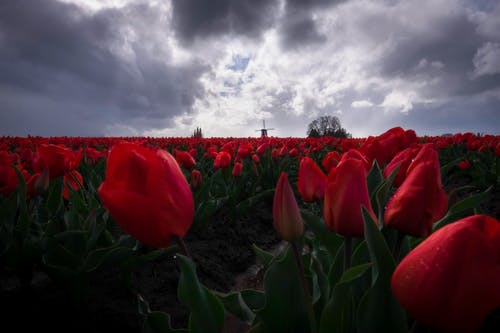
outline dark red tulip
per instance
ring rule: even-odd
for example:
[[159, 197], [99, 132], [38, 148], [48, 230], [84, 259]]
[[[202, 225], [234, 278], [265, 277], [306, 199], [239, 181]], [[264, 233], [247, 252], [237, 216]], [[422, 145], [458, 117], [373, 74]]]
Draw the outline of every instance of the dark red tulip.
[[224, 169], [230, 166], [231, 162], [231, 156], [228, 152], [224, 151], [220, 151], [216, 156], [214, 162], [213, 167], [215, 170], [220, 169]]
[[71, 190], [76, 191], [77, 191], [82, 187], [83, 183], [83, 179], [80, 173], [76, 170], [71, 170], [64, 175], [63, 180], [64, 185], [63, 192], [62, 194], [64, 199], [69, 200], [70, 196]]
[[300, 238], [303, 233], [303, 223], [299, 208], [293, 191], [286, 175], [283, 171], [278, 181], [274, 195], [273, 206], [273, 224], [276, 231], [277, 231], [281, 238], [287, 241], [294, 241]]
[[190, 182], [191, 186], [193, 189], [197, 189], [201, 186], [202, 182], [202, 175], [200, 171], [196, 169], [193, 169], [191, 173], [191, 178]]
[[415, 320], [428, 328], [441, 332], [477, 332], [488, 314], [500, 306], [500, 222], [493, 218], [485, 215], [474, 215], [452, 223], [438, 230], [421, 243], [406, 256], [397, 267], [392, 276], [391, 287], [394, 295]]
[[301, 196], [305, 202], [314, 202], [322, 200], [324, 196], [325, 187], [327, 179], [326, 175], [323, 173], [316, 163], [312, 159], [308, 157], [304, 157], [300, 162], [299, 166], [298, 175], [298, 190]]
[[190, 170], [196, 165], [196, 163], [192, 155], [189, 153], [185, 151], [180, 151], [176, 150], [175, 153], [176, 156], [176, 160], [181, 167]]
[[407, 148], [399, 152], [386, 166], [383, 171], [383, 174], [386, 179], [399, 165], [399, 168], [396, 177], [394, 178], [393, 185], [398, 188], [403, 182], [406, 178], [407, 170], [414, 158], [418, 154], [420, 147], [414, 148]]
[[437, 153], [431, 145], [424, 145], [408, 168], [406, 179], [396, 191], [389, 201], [386, 207], [384, 216], [385, 224], [398, 230], [402, 233], [418, 237], [426, 237], [431, 233], [432, 229], [433, 223], [443, 217], [447, 210], [448, 200], [447, 196], [441, 185], [441, 175]]
[[106, 172], [106, 178], [99, 188], [98, 192], [104, 206], [109, 212], [118, 225], [131, 235], [143, 243], [156, 247], [165, 247], [169, 245], [171, 236], [183, 237], [191, 226], [194, 215], [194, 205], [192, 195], [186, 179], [174, 158], [167, 152], [160, 149], [153, 151], [145, 147], [130, 143], [121, 143], [114, 146], [110, 151], [108, 158]]
[[7, 196], [14, 192], [16, 188], [19, 183], [19, 179], [12, 163], [12, 159], [9, 153], [5, 151], [0, 151], [0, 193]]
[[327, 154], [322, 161], [322, 165], [326, 171], [328, 173], [332, 168], [336, 167], [341, 159], [341, 158], [340, 154], [336, 151], [332, 151], [327, 153]]
[[49, 168], [49, 174], [51, 179], [63, 176], [68, 171], [78, 168], [82, 157], [82, 150], [76, 151], [58, 145], [50, 144], [42, 144], [38, 146], [33, 158], [34, 170], [41, 173], [45, 168]]
[[235, 162], [232, 171], [232, 175], [235, 177], [240, 177], [242, 175], [243, 165], [241, 162]]
[[332, 169], [328, 177], [328, 182], [326, 186], [324, 200], [324, 220], [327, 227], [338, 234], [348, 237], [364, 237], [364, 224], [362, 214], [361, 206], [364, 206], [372, 216], [375, 221], [377, 220], [371, 206], [367, 186], [365, 166], [363, 161], [353, 158], [342, 161], [336, 168]]

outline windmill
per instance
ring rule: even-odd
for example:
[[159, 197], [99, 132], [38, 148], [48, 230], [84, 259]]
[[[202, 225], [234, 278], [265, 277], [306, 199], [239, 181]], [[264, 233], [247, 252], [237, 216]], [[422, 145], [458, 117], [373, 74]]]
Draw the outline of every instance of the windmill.
[[263, 120], [263, 125], [262, 129], [258, 130], [255, 131], [260, 131], [261, 133], [261, 137], [266, 137], [268, 136], [267, 131], [270, 130], [274, 130], [274, 128], [266, 128], [265, 124], [265, 120]]

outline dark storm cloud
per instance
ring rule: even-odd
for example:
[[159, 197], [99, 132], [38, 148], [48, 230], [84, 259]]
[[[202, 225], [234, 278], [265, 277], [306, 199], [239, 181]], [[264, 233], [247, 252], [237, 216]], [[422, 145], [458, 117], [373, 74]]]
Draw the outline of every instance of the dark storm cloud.
[[469, 95], [492, 89], [500, 86], [500, 75], [495, 73], [488, 75], [472, 76], [476, 69], [474, 61], [479, 49], [486, 43], [491, 42], [491, 38], [481, 33], [477, 23], [463, 10], [423, 24], [430, 24], [422, 31], [414, 32], [409, 29], [405, 31], [392, 31], [397, 37], [394, 43], [381, 59], [377, 71], [383, 76], [393, 78], [397, 77], [407, 80], [417, 79], [430, 81], [437, 78], [437, 82], [426, 87], [421, 90], [427, 97], [435, 97]]
[[261, 33], [273, 25], [280, 1], [273, 0], [185, 0], [180, 1], [172, 1], [173, 9], [173, 21], [177, 36], [183, 42], [188, 44], [192, 42], [197, 38], [201, 38], [210, 37], [223, 34], [233, 34], [245, 36], [252, 38], [259, 37]]
[[[0, 3], [0, 85], [1, 121], [0, 134], [15, 132], [26, 134], [54, 135], [86, 132], [90, 135], [102, 135], [111, 126], [119, 125], [134, 127], [139, 130], [154, 128], [171, 125], [173, 116], [189, 111], [195, 97], [203, 93], [203, 89], [198, 79], [207, 68], [197, 63], [192, 63], [175, 66], [167, 64], [168, 54], [158, 54], [143, 46], [156, 41], [149, 39], [148, 26], [134, 25], [133, 20], [155, 24], [161, 17], [157, 10], [147, 5], [133, 5], [120, 9], [109, 9], [90, 14], [76, 6], [53, 1], [44, 1], [43, 6], [33, 5], [33, 1], [5, 0]], [[125, 27], [133, 30], [135, 39], [128, 37]], [[122, 54], [121, 49], [128, 49], [128, 58]], [[39, 133], [31, 133], [35, 127]], [[39, 121], [45, 117], [50, 121]], [[31, 113], [33, 117], [23, 117]]]
[[325, 42], [327, 38], [319, 32], [313, 16], [315, 10], [330, 7], [343, 1], [340, 0], [285, 0], [284, 14], [280, 23], [279, 30], [281, 37], [281, 44], [284, 49], [296, 49], [313, 44]]

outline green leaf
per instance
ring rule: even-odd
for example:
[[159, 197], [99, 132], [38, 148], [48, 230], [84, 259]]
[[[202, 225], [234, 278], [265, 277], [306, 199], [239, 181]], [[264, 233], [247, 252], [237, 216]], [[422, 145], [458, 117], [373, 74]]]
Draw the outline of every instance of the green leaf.
[[308, 332], [310, 328], [307, 313], [304, 294], [293, 254], [291, 249], [288, 245], [284, 256], [274, 261], [267, 271], [264, 277], [264, 286], [266, 301], [264, 308], [257, 312], [257, 315], [262, 324], [262, 332], [282, 333], [299, 333]]
[[142, 329], [142, 333], [188, 333], [188, 330], [182, 329], [173, 329], [171, 326], [171, 322], [170, 315], [166, 313], [158, 311], [152, 311], [150, 310], [148, 302], [143, 299], [141, 295], [138, 295], [138, 301], [139, 313], [144, 316], [144, 320]]
[[371, 198], [375, 193], [375, 191], [380, 185], [384, 180], [383, 174], [376, 160], [374, 160], [372, 167], [370, 171], [367, 175], [367, 180], [368, 192]]
[[345, 272], [343, 274], [341, 278], [339, 283], [349, 283], [356, 279], [357, 279], [363, 275], [367, 270], [371, 268], [372, 264], [373, 263], [366, 263], [360, 265], [354, 266], [350, 268]]
[[345, 283], [341, 283], [336, 285], [332, 292], [332, 296], [322, 313], [319, 332], [322, 333], [338, 332], [343, 333], [348, 333], [352, 331], [353, 302], [349, 284]]
[[435, 231], [450, 223], [455, 221], [457, 218], [461, 218], [463, 214], [478, 207], [481, 204], [488, 201], [490, 199], [493, 186], [493, 184], [484, 191], [476, 194], [475, 194], [460, 201], [453, 205], [442, 219], [434, 223], [433, 231]]
[[180, 301], [190, 309], [190, 320], [189, 318], [190, 333], [214, 332], [213, 333], [221, 332], [224, 324], [224, 309], [222, 304], [218, 298], [205, 287], [199, 283], [196, 273], [195, 265], [190, 258], [178, 254], [177, 256], [181, 271], [178, 288], [178, 296]]
[[259, 248], [256, 244], [252, 244], [252, 248], [254, 251], [258, 260], [263, 264], [265, 269], [268, 267], [274, 258], [273, 254], [264, 250]]
[[307, 227], [311, 229], [315, 236], [315, 237], [319, 239], [321, 244], [326, 248], [332, 257], [335, 257], [337, 252], [339, 248], [343, 243], [343, 239], [327, 228], [323, 222], [323, 220], [315, 215], [303, 210], [302, 209], [301, 214], [303, 219], [307, 226]]
[[365, 237], [368, 247], [372, 264], [372, 286], [363, 297], [358, 305], [356, 318], [357, 328], [358, 332], [408, 332], [405, 312], [393, 295], [390, 288], [390, 281], [396, 265], [393, 257], [382, 234], [366, 208], [362, 206], [362, 212], [364, 221]]
[[240, 292], [232, 292], [234, 293], [222, 294], [217, 294], [218, 298], [220, 299], [224, 306], [225, 310], [226, 310], [235, 316], [239, 319], [246, 322], [246, 323], [251, 324], [255, 318], [255, 314], [248, 306], [245, 302]]

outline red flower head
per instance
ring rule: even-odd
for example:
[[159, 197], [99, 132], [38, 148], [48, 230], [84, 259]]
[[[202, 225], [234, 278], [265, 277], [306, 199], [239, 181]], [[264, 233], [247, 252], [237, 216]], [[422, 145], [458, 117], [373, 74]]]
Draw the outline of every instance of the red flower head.
[[426, 237], [431, 233], [433, 223], [443, 217], [446, 212], [448, 201], [447, 196], [442, 187], [440, 168], [437, 153], [431, 144], [426, 144], [422, 148], [408, 168], [407, 177], [389, 201], [385, 211], [385, 224], [398, 230], [402, 233], [418, 237]]
[[174, 158], [167, 152], [160, 149], [153, 151], [145, 147], [130, 143], [121, 143], [115, 145], [110, 151], [108, 158], [106, 172], [106, 178], [99, 188], [98, 192], [104, 206], [109, 211], [115, 222], [131, 235], [143, 243], [157, 247], [165, 247], [169, 245], [171, 236], [183, 237], [191, 226], [194, 215], [194, 205], [192, 195], [188, 184], [180, 168]]
[[233, 167], [232, 174], [235, 177], [240, 177], [242, 174], [243, 166], [241, 162], [235, 162]]
[[64, 185], [63, 192], [63, 198], [69, 201], [70, 197], [71, 190], [76, 191], [80, 189], [83, 184], [83, 179], [80, 173], [76, 170], [72, 170], [65, 174], [63, 180]]
[[19, 182], [17, 174], [12, 163], [12, 159], [9, 153], [5, 151], [0, 151], [0, 193], [7, 196], [14, 192]]
[[230, 166], [231, 162], [231, 156], [228, 152], [224, 151], [221, 151], [216, 155], [213, 166], [215, 170], [220, 169], [224, 169]]
[[322, 162], [322, 166], [323, 166], [327, 173], [333, 168], [336, 167], [341, 159], [340, 154], [336, 151], [332, 151], [327, 153]]
[[75, 152], [65, 147], [51, 144], [42, 144], [37, 147], [37, 151], [34, 155], [33, 167], [35, 172], [43, 172], [44, 168], [49, 168], [49, 174], [51, 179], [63, 176], [65, 172], [78, 168], [82, 157], [82, 150], [77, 151]]
[[361, 206], [364, 206], [372, 216], [374, 220], [377, 220], [371, 206], [368, 191], [365, 167], [364, 163], [360, 160], [352, 158], [344, 160], [335, 168], [331, 170], [325, 191], [324, 202], [324, 221], [328, 228], [341, 235], [349, 237], [364, 237], [364, 227]]
[[299, 208], [292, 189], [288, 181], [286, 174], [282, 172], [277, 184], [274, 196], [273, 207], [273, 222], [275, 230], [277, 231], [281, 238], [287, 241], [294, 241], [300, 238], [303, 232], [303, 222], [301, 217]]
[[316, 163], [312, 159], [308, 157], [303, 157], [299, 165], [298, 178], [298, 190], [302, 197], [305, 202], [312, 202], [319, 201], [323, 199], [325, 187], [327, 179], [326, 175], [323, 173]]
[[201, 186], [202, 182], [202, 175], [200, 171], [195, 169], [193, 169], [191, 173], [191, 186], [193, 189], [197, 189]]
[[392, 276], [391, 288], [394, 295], [402, 305], [418, 322], [431, 329], [441, 332], [474, 332], [478, 331], [487, 315], [500, 306], [500, 222], [488, 216], [482, 215], [474, 215], [452, 223], [436, 231], [409, 253], [396, 268]]
[[185, 151], [176, 151], [175, 154], [177, 163], [183, 168], [190, 170], [196, 165], [196, 163], [192, 155], [189, 153]]

